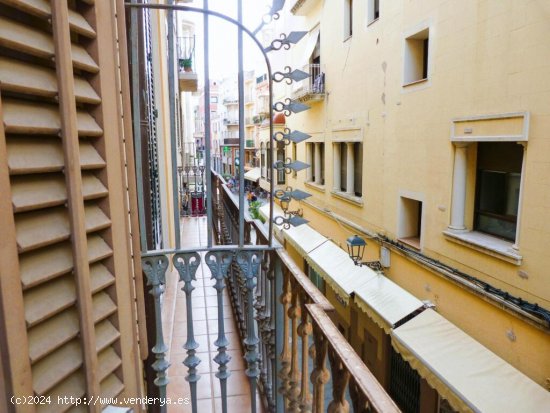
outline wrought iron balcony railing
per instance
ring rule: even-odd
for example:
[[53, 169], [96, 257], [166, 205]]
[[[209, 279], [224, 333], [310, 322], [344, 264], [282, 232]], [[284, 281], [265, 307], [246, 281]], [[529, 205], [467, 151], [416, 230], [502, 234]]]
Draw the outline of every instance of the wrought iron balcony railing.
[[227, 119], [223, 119], [224, 126], [225, 125], [237, 125], [239, 124], [239, 120], [238, 119], [234, 119], [226, 118]]
[[[400, 412], [397, 407], [332, 321], [330, 315], [334, 310], [331, 304], [310, 280], [296, 265], [283, 248], [264, 252], [254, 289], [252, 302], [246, 275], [241, 267], [234, 262], [230, 268], [227, 278], [231, 301], [240, 335], [246, 343], [251, 325], [258, 331], [258, 368], [257, 379], [262, 398], [269, 411], [297, 411], [349, 411], [350, 407], [346, 397], [348, 390], [354, 412]], [[214, 231], [217, 244], [232, 244], [238, 237], [239, 212], [237, 199], [218, 174], [213, 173], [213, 188], [212, 192]], [[268, 236], [266, 228], [260, 221], [247, 218], [245, 222], [245, 244], [261, 246], [268, 244]], [[251, 304], [254, 308], [255, 317], [252, 325], [249, 311]], [[326, 397], [324, 392], [331, 388], [331, 394]], [[330, 367], [327, 369], [327, 356]]]
[[292, 91], [292, 99], [299, 100], [304, 102], [308, 101], [323, 100], [325, 96], [325, 75], [320, 64], [308, 64], [303, 67], [302, 70], [310, 75], [307, 79], [294, 83]]

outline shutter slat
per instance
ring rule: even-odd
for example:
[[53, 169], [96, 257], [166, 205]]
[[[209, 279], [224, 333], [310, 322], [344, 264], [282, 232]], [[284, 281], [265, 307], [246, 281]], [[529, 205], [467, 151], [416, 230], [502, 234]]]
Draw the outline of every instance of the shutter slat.
[[12, 201], [15, 213], [59, 205], [62, 205], [66, 200], [66, 189], [64, 176], [60, 174], [50, 174], [38, 176], [29, 175], [23, 176], [16, 176], [12, 178]]
[[102, 381], [100, 386], [101, 390], [101, 396], [109, 398], [113, 398], [120, 394], [124, 390], [124, 386], [121, 381], [117, 378], [115, 374], [110, 374], [106, 379]]
[[54, 46], [51, 36], [39, 30], [30, 28], [29, 26], [10, 20], [4, 17], [0, 17], [0, 45], [21, 52], [44, 58], [52, 58], [54, 55]]
[[39, 250], [20, 255], [20, 265], [21, 279], [24, 290], [57, 277], [72, 270], [73, 266], [73, 260], [70, 243], [59, 243]]
[[103, 168], [106, 164], [104, 159], [101, 156], [96, 150], [90, 142], [80, 141], [80, 151], [79, 149], [80, 156], [81, 168], [86, 170]]
[[88, 173], [84, 173], [82, 176], [83, 194], [85, 200], [89, 200], [98, 198], [103, 197], [108, 195], [108, 190], [97, 177], [92, 174]]
[[97, 205], [85, 205], [86, 226], [86, 230], [88, 233], [98, 231], [102, 229], [107, 228], [111, 225], [111, 221], [109, 219]]
[[[2, 90], [31, 95], [50, 97], [55, 97], [58, 92], [56, 74], [54, 70], [41, 66], [35, 65], [31, 65], [25, 62], [5, 57], [0, 57], [0, 86]], [[84, 79], [79, 77], [75, 77], [75, 93], [76, 101], [82, 103], [99, 104], [101, 100], [91, 85]]]
[[[4, 121], [6, 133], [23, 134], [46, 134], [55, 135], [60, 132], [60, 117], [59, 110], [56, 106], [8, 99], [3, 100], [3, 109]], [[96, 137], [101, 136], [103, 132], [92, 116], [86, 112], [77, 112], [77, 120], [78, 132], [80, 137]]]
[[51, 17], [51, 9], [49, 3], [45, 0], [1, 0], [0, 3], [7, 4], [11, 6], [27, 13], [40, 17]]
[[108, 347], [98, 355], [98, 362], [99, 368], [98, 375], [100, 381], [106, 378], [110, 374], [116, 370], [121, 364], [121, 360], [112, 347]]
[[23, 252], [38, 248], [68, 239], [70, 235], [70, 225], [67, 214], [67, 210], [61, 206], [44, 211], [36, 211], [19, 214], [16, 215], [16, 221], [17, 243], [19, 251]]
[[[8, 138], [7, 142], [8, 150], [8, 164], [11, 175], [42, 173], [61, 171], [64, 165], [63, 152], [60, 140], [58, 138], [28, 137], [21, 137], [17, 136]], [[80, 160], [82, 169], [86, 170], [102, 168], [105, 166], [105, 162], [89, 141], [80, 141]]]
[[41, 360], [32, 367], [33, 379], [33, 389], [37, 395], [43, 395], [82, 366], [82, 351], [80, 347], [80, 343], [76, 340], [72, 341], [64, 345], [51, 354]]
[[93, 306], [94, 320], [98, 321], [106, 318], [115, 312], [116, 312], [117, 308], [116, 304], [112, 301], [108, 294], [104, 292], [99, 292], [93, 296]]
[[91, 38], [96, 38], [96, 33], [83, 16], [70, 8], [68, 12], [69, 16], [69, 22], [71, 30], [86, 37]]
[[66, 276], [41, 285], [29, 290], [24, 294], [25, 308], [25, 318], [28, 326], [31, 327], [49, 318], [76, 303], [75, 281], [70, 276]]
[[88, 255], [90, 263], [96, 262], [112, 255], [112, 250], [99, 235], [92, 235], [88, 237]]
[[95, 329], [96, 337], [96, 350], [98, 353], [100, 352], [113, 343], [120, 337], [120, 333], [107, 319], [96, 325]]
[[86, 385], [84, 375], [79, 371], [73, 374], [45, 395], [51, 397], [52, 403], [48, 404], [36, 405], [36, 409], [37, 413], [57, 413], [64, 412], [72, 408], [70, 404], [57, 404], [58, 397], [63, 398], [66, 396], [72, 396], [76, 398], [82, 398], [85, 394]]
[[[47, 0], [1, 0], [0, 3], [7, 4], [24, 12], [40, 17], [47, 18], [51, 18], [51, 7]], [[69, 9], [69, 23], [71, 30], [75, 32], [91, 38], [95, 38], [96, 34], [94, 30], [82, 16], [73, 10]]]
[[57, 96], [57, 79], [54, 71], [48, 68], [39, 66], [33, 66], [18, 60], [0, 57], [0, 78], [2, 90], [41, 96], [52, 97]]
[[[54, 57], [54, 47], [52, 35], [37, 29], [31, 28], [27, 25], [0, 16], [0, 45], [20, 53], [21, 52], [35, 56], [48, 59]], [[82, 46], [72, 44], [71, 48], [73, 64], [75, 68], [81, 69], [92, 73], [96, 73], [100, 70], [95, 62]]]
[[[67, 209], [63, 207], [57, 207], [44, 210], [23, 213], [16, 215], [16, 222], [17, 242], [20, 252], [25, 252], [65, 240], [70, 237], [70, 225], [67, 213]], [[86, 215], [86, 227], [88, 231], [95, 231], [110, 226], [110, 221], [98, 208], [88, 207], [85, 209], [90, 212], [90, 216]]]
[[[71, 271], [73, 267], [73, 261], [71, 247], [68, 243], [59, 243], [54, 245], [24, 254], [20, 256], [21, 281], [25, 290], [36, 286]], [[97, 263], [91, 267], [91, 275], [94, 292], [106, 287], [114, 282], [114, 278], [106, 268], [101, 263]], [[95, 262], [110, 255], [111, 251], [99, 236], [89, 237], [89, 258], [90, 262]]]
[[32, 364], [34, 363], [78, 335], [79, 329], [79, 322], [78, 315], [75, 308], [63, 312], [30, 329], [28, 333], [29, 343], [29, 356]]
[[63, 152], [60, 140], [56, 138], [30, 137], [16, 137], [7, 139], [8, 163], [10, 174], [24, 174], [54, 172], [62, 170], [64, 163], [63, 156]]
[[111, 285], [115, 283], [115, 278], [103, 264], [97, 263], [90, 267], [91, 286], [92, 294], [94, 294], [101, 290], [106, 288]]

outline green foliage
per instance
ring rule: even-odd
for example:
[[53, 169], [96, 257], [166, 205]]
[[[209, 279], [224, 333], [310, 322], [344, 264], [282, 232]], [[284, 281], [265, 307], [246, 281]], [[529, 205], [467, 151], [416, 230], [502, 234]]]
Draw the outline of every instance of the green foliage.
[[259, 212], [259, 208], [261, 207], [261, 202], [259, 201], [253, 201], [249, 203], [249, 212], [252, 218], [254, 219], [258, 219], [263, 222], [265, 222], [265, 219], [261, 216]]
[[182, 68], [191, 68], [192, 66], [192, 59], [190, 58], [180, 58], [179, 61], [179, 67]]

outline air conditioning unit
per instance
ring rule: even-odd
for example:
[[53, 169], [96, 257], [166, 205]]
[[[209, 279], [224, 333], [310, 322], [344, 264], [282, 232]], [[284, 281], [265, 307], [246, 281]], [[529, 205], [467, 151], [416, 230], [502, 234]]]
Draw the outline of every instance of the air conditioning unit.
[[390, 254], [390, 249], [384, 246], [380, 246], [380, 262], [383, 268], [389, 268], [391, 263]]

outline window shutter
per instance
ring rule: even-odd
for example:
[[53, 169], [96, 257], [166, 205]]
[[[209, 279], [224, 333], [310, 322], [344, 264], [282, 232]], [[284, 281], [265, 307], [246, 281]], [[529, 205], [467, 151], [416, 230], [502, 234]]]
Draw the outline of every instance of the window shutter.
[[[0, 112], [5, 130], [0, 129], [0, 139], [5, 142], [5, 153], [0, 151], [8, 170], [0, 170], [0, 190], [7, 186], [11, 194], [11, 211], [1, 210], [2, 222], [13, 222], [15, 237], [4, 242], [12, 243], [17, 254], [18, 273], [9, 275], [20, 280], [19, 296], [12, 296], [13, 300], [22, 304], [22, 314], [13, 314], [23, 319], [26, 330], [22, 335], [23, 351], [28, 358], [29, 372], [21, 371], [22, 378], [31, 383], [34, 394], [55, 397], [55, 403], [36, 407], [37, 411], [63, 412], [71, 409], [71, 405], [57, 405], [57, 395], [81, 397], [93, 395], [113, 397], [124, 391], [133, 396], [140, 394], [140, 368], [137, 346], [136, 319], [130, 256], [130, 236], [123, 153], [109, 150], [124, 139], [120, 135], [122, 116], [115, 115], [112, 137], [103, 132], [107, 124], [105, 102], [121, 111], [120, 94], [115, 81], [109, 89], [100, 75], [116, 78], [116, 34], [110, 21], [97, 24], [96, 16], [114, 18], [114, 2], [68, 1], [70, 9], [64, 10], [66, 2], [52, 3], [42, 0], [1, 0], [0, 5]], [[63, 59], [56, 50], [56, 41], [63, 48], [63, 41], [71, 46], [64, 50], [72, 77], [58, 79]], [[97, 30], [109, 30], [113, 46], [110, 52], [99, 47]], [[68, 163], [67, 146], [72, 147], [77, 155], [74, 164]], [[71, 92], [74, 87], [74, 95], [68, 94], [74, 102], [62, 99], [63, 90]], [[14, 362], [15, 340], [8, 354], [10, 364]], [[113, 224], [116, 214], [124, 214], [120, 224]], [[70, 133], [70, 123], [75, 125], [75, 134]], [[62, 33], [62, 27], [68, 27], [68, 33]], [[118, 246], [117, 239], [127, 239]], [[130, 334], [121, 335], [125, 327]], [[80, 222], [78, 210], [83, 212]]]

